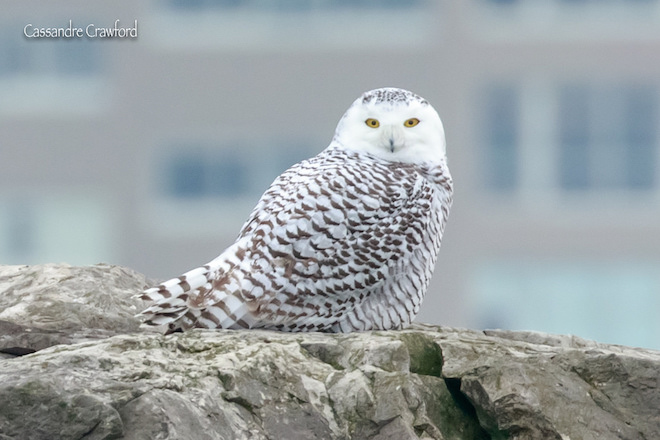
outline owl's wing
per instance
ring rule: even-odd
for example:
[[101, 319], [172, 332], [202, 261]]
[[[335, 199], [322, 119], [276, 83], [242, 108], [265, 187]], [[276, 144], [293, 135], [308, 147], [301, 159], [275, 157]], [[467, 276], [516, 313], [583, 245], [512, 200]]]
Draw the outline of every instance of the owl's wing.
[[420, 245], [429, 221], [433, 188], [425, 178], [412, 167], [402, 165], [328, 159], [321, 155], [295, 166], [278, 177], [258, 203], [240, 233], [238, 240], [244, 242], [242, 271], [243, 277], [241, 294], [250, 305], [251, 312], [262, 326], [291, 329], [315, 329], [335, 321], [339, 315], [351, 310], [390, 278], [405, 270], [405, 262], [400, 260]]

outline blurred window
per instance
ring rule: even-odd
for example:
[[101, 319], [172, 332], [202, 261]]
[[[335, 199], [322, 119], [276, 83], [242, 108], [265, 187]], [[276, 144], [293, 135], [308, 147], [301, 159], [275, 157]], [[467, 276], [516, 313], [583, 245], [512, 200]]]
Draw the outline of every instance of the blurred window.
[[[577, 6], [590, 4], [598, 6], [610, 6], [614, 4], [628, 4], [633, 5], [639, 3], [653, 3], [659, 0], [615, 0], [607, 2], [603, 2], [603, 0], [555, 0], [549, 3], [554, 3], [560, 6]], [[507, 6], [516, 4], [522, 7], [525, 2], [517, 0], [481, 0], [486, 3], [496, 5], [503, 5]]]
[[247, 159], [224, 149], [199, 147], [181, 146], [166, 157], [166, 174], [163, 188], [168, 195], [177, 198], [232, 197], [244, 195], [250, 189], [248, 180], [249, 166]]
[[484, 104], [483, 127], [485, 154], [484, 168], [485, 182], [489, 189], [497, 191], [509, 191], [515, 189], [518, 183], [518, 163], [519, 159], [518, 142], [519, 110], [518, 90], [513, 85], [500, 85], [489, 88], [484, 95]]
[[0, 79], [12, 76], [42, 76], [51, 77], [89, 75], [98, 74], [102, 67], [100, 49], [102, 45], [91, 42], [84, 39], [50, 39], [46, 38], [33, 41], [24, 37], [22, 29], [11, 26], [7, 26], [4, 31], [0, 31]]
[[30, 53], [26, 50], [22, 50], [15, 37], [7, 32], [0, 32], [0, 77], [11, 75], [14, 75], [22, 71], [27, 71], [30, 67]]
[[197, 9], [220, 8], [226, 8], [239, 6], [246, 2], [243, 0], [169, 0], [169, 5], [174, 8], [181, 9], [188, 9], [192, 10]]
[[590, 189], [618, 189], [649, 190], [654, 188], [657, 178], [657, 125], [658, 117], [656, 88], [647, 86], [602, 87], [581, 84], [560, 86], [558, 104], [559, 172], [560, 187], [567, 190]]
[[260, 194], [265, 191], [275, 178], [293, 164], [310, 156], [309, 150], [311, 143], [298, 141], [290, 142], [282, 142], [275, 145], [247, 145], [236, 142], [230, 145], [222, 145], [211, 142], [174, 144], [163, 156], [165, 174], [156, 173], [157, 186], [163, 195], [177, 199], [208, 199], [249, 197]]
[[586, 188], [588, 184], [588, 149], [590, 141], [589, 134], [588, 88], [584, 86], [563, 87], [559, 93], [559, 132], [560, 154], [560, 180], [562, 188]]
[[39, 264], [63, 261], [76, 265], [96, 264], [100, 261], [112, 261], [115, 255], [116, 230], [115, 211], [112, 204], [104, 194], [73, 190], [55, 191], [42, 190], [38, 192], [6, 191], [0, 197], [0, 264]]
[[[278, 175], [294, 164], [317, 153], [319, 142], [299, 140], [261, 141], [256, 140], [227, 142], [201, 141], [177, 141], [155, 151], [156, 159], [148, 161], [153, 165], [147, 183], [148, 192], [141, 207], [141, 221], [146, 231], [157, 236], [168, 237], [182, 234], [195, 237], [218, 235], [217, 225], [222, 224], [229, 230], [238, 231], [261, 195]], [[154, 217], [152, 212], [159, 212], [160, 216]]]
[[104, 68], [102, 48], [109, 45], [89, 41], [84, 38], [76, 39], [47, 38], [37, 39], [24, 37], [22, 28], [12, 23], [0, 27], [0, 98], [0, 115], [11, 116], [24, 115], [53, 117], [93, 116], [106, 109], [111, 98], [103, 73]]
[[488, 87], [481, 95], [480, 142], [484, 151], [481, 157], [482, 180], [487, 191], [510, 192], [524, 187], [527, 193], [552, 192], [556, 187], [565, 192], [588, 191], [652, 191], [659, 188], [660, 161], [658, 87], [650, 84], [599, 84], [580, 81], [557, 86], [537, 85], [530, 88], [528, 84], [501, 84]]
[[593, 260], [562, 261], [548, 260], [533, 261], [528, 258], [523, 261], [501, 259], [480, 264], [470, 278], [470, 298], [483, 314], [478, 317], [478, 325], [483, 328], [497, 328], [517, 330], [531, 330], [574, 335], [605, 342], [660, 349], [660, 321], [657, 317], [660, 310], [660, 279], [657, 261], [617, 260], [611, 261]]
[[55, 62], [54, 66], [57, 73], [65, 75], [92, 75], [99, 72], [101, 67], [101, 63], [99, 59], [99, 45], [83, 40], [70, 40], [61, 42], [54, 47]]
[[192, 0], [169, 0], [154, 3], [154, 11], [150, 35], [155, 43], [170, 51], [191, 51], [224, 50], [235, 52], [266, 49], [293, 52], [304, 50], [316, 51], [320, 49], [359, 50], [366, 47], [404, 48], [408, 51], [424, 51], [439, 41], [439, 34], [444, 31], [443, 23], [435, 9], [442, 7], [441, 3], [430, 0]]
[[562, 0], [540, 1], [505, 0], [473, 0], [466, 3], [470, 20], [465, 24], [475, 36], [488, 44], [511, 43], [515, 44], [519, 43], [528, 44], [533, 41], [545, 40], [569, 42], [584, 41], [616, 41], [645, 40], [656, 41], [660, 34], [660, 0]]
[[387, 8], [400, 9], [409, 8], [423, 3], [427, 0], [318, 0], [314, 1], [306, 0], [169, 0], [168, 3], [170, 7], [177, 9], [195, 10], [206, 9], [230, 9], [234, 8], [257, 9], [265, 9], [285, 11], [300, 11], [345, 8]]

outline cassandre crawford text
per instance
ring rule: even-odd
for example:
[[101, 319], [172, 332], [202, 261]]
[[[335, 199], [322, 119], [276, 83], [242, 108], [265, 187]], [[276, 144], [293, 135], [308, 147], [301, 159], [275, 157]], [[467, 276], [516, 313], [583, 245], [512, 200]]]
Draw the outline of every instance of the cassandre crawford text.
[[68, 26], [62, 27], [38, 27], [30, 23], [26, 24], [24, 28], [24, 36], [28, 38], [81, 38], [85, 37], [90, 38], [137, 38], [138, 34], [138, 21], [134, 20], [132, 27], [122, 27], [119, 20], [115, 20], [113, 26], [108, 27], [104, 27], [91, 23], [83, 27], [74, 26], [72, 20], [69, 20]]

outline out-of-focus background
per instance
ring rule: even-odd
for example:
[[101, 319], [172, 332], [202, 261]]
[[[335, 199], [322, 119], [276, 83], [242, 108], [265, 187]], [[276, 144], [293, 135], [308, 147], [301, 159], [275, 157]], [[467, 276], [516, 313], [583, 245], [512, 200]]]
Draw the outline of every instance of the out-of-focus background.
[[[418, 320], [462, 327], [524, 329], [573, 334], [606, 342], [660, 348], [660, 0], [318, 0], [0, 1], [0, 22], [0, 265], [63, 262], [79, 265], [107, 262], [129, 266], [155, 279], [170, 278], [216, 257], [233, 239], [263, 190], [285, 168], [324, 149], [342, 113], [364, 91], [386, 85], [410, 89], [430, 100], [444, 120], [456, 197], [434, 279]], [[74, 26], [139, 26], [137, 39], [28, 39], [24, 27], [68, 27], [70, 19]]]

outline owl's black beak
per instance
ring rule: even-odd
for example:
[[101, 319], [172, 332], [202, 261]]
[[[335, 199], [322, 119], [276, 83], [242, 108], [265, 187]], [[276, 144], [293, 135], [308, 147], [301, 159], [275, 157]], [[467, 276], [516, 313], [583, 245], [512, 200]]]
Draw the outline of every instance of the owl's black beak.
[[405, 142], [405, 138], [404, 134], [401, 129], [390, 125], [389, 126], [385, 126], [382, 135], [381, 142], [383, 143], [383, 147], [389, 149], [390, 153], [394, 153], [402, 148]]

